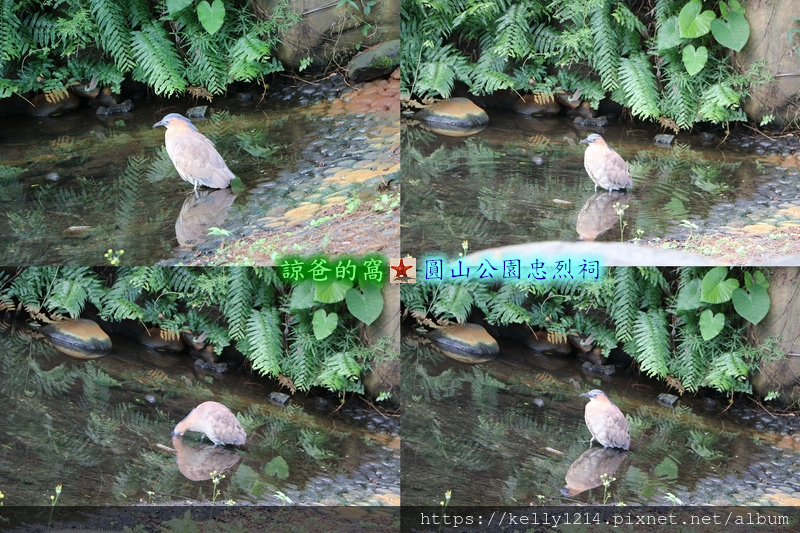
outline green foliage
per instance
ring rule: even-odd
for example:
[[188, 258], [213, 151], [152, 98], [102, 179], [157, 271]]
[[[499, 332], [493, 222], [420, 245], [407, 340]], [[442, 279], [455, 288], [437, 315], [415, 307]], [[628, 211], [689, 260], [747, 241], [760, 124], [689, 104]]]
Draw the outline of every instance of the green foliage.
[[730, 50], [740, 51], [748, 39], [750, 29], [741, 4], [735, 0], [706, 2], [706, 10], [701, 0], [655, 0], [646, 4], [616, 0], [566, 0], [562, 2], [543, 2], [539, 0], [508, 0], [488, 3], [481, 0], [442, 0], [435, 2], [401, 1], [402, 64], [401, 91], [407, 96], [448, 98], [456, 82], [464, 83], [474, 95], [503, 89], [540, 94], [580, 91], [581, 98], [595, 105], [609, 93], [613, 100], [630, 109], [632, 115], [643, 120], [656, 120], [675, 129], [688, 129], [698, 122], [724, 123], [746, 119], [740, 105], [751, 89], [766, 80], [759, 67], [739, 74], [730, 63]]
[[402, 287], [402, 303], [422, 327], [433, 327], [452, 321], [465, 322], [468, 317], [477, 315], [494, 325], [522, 324], [562, 335], [578, 334], [583, 338], [592, 337], [594, 344], [606, 354], [619, 345], [633, 357], [641, 371], [650, 376], [666, 380], [674, 389], [693, 392], [702, 387], [711, 387], [728, 394], [751, 391], [749, 376], [764, 362], [779, 357], [771, 342], [754, 349], [748, 344], [747, 327], [761, 320], [769, 309], [768, 281], [760, 270], [716, 268], [678, 268], [676, 276], [665, 277], [667, 270], [650, 267], [611, 268], [600, 281], [567, 283], [550, 281], [533, 284], [504, 284], [495, 288], [476, 280], [459, 283], [439, 283], [423, 282]]
[[200, 0], [194, 9], [187, 9], [194, 0], [167, 1], [167, 11], [163, 13], [163, 5], [142, 0], [54, 0], [47, 2], [0, 0], [0, 98], [32, 91], [44, 91], [57, 99], [66, 95], [66, 88], [79, 81], [91, 86], [104, 85], [117, 92], [126, 74], [150, 85], [157, 94], [169, 96], [189, 91], [194, 95], [210, 98], [225, 91], [228, 84], [237, 81], [263, 81], [264, 76], [283, 69], [272, 53], [282, 33], [299, 21], [299, 15], [290, 9], [289, 0], [279, 1], [265, 21], [256, 17], [248, 3], [235, 3], [229, 0]]
[[[386, 342], [378, 342], [370, 348], [363, 347], [359, 332], [368, 319], [373, 321], [383, 308], [383, 298], [378, 287], [366, 286], [363, 290], [352, 289], [347, 304], [344, 297], [330, 304], [307, 298], [295, 298], [294, 292], [313, 294], [305, 285], [285, 285], [272, 268], [210, 268], [124, 267], [106, 270], [74, 268], [38, 267], [24, 269], [0, 277], [0, 301], [6, 308], [26, 311], [32, 320], [45, 320], [58, 316], [78, 317], [87, 304], [94, 306], [102, 319], [112, 321], [131, 319], [177, 333], [185, 331], [204, 337], [217, 353], [233, 342], [249, 361], [255, 371], [281, 380], [284, 385], [304, 391], [314, 386], [325, 387], [335, 392], [364, 392], [360, 378], [376, 359], [393, 357]], [[50, 395], [63, 393], [78, 376], [62, 366], [42, 371], [31, 358], [31, 378], [36, 384], [35, 389]], [[87, 363], [83, 376], [84, 396], [81, 402], [92, 409], [108, 403], [107, 388], [119, 385]], [[97, 444], [106, 445], [109, 420], [97, 419], [86, 430]], [[289, 301], [303, 302], [305, 307], [282, 308], [280, 303]], [[317, 333], [316, 315], [323, 315], [324, 336]], [[351, 305], [357, 313], [348, 312]]]

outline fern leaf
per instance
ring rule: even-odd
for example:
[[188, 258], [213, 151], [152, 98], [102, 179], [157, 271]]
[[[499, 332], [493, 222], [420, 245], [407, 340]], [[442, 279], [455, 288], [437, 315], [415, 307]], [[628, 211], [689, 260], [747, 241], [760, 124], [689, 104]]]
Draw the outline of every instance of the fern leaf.
[[244, 338], [247, 324], [253, 309], [253, 285], [251, 281], [249, 268], [241, 267], [233, 267], [227, 270], [228, 286], [227, 296], [222, 306], [222, 311], [228, 322], [228, 328], [232, 339], [237, 340]]
[[654, 119], [659, 117], [659, 98], [656, 79], [651, 67], [644, 54], [636, 54], [628, 58], [622, 59], [619, 68], [619, 79], [625, 99], [633, 115], [642, 119]]
[[156, 23], [152, 22], [143, 26], [142, 30], [133, 32], [132, 50], [138, 65], [134, 72], [136, 78], [151, 85], [156, 93], [170, 96], [183, 92], [188, 85], [182, 74], [184, 69], [173, 42], [169, 38], [164, 29]]
[[22, 25], [20, 20], [16, 14], [17, 8], [14, 0], [0, 0], [0, 62], [21, 58], [27, 51], [29, 41], [23, 37], [20, 31]]
[[277, 377], [281, 372], [282, 338], [277, 310], [273, 309], [261, 310], [253, 309], [247, 323], [247, 340], [246, 344], [248, 357], [252, 361], [253, 369], [264, 375]]
[[135, 64], [131, 48], [131, 33], [126, 20], [125, 4], [112, 0], [90, 0], [90, 9], [99, 28], [98, 39], [103, 49], [109, 52], [122, 73], [129, 72], [134, 68]]
[[640, 312], [634, 327], [634, 339], [637, 349], [634, 357], [639, 363], [640, 367], [648, 376], [664, 378], [668, 373], [668, 363], [671, 355], [667, 325], [666, 314], [659, 308], [645, 312]]

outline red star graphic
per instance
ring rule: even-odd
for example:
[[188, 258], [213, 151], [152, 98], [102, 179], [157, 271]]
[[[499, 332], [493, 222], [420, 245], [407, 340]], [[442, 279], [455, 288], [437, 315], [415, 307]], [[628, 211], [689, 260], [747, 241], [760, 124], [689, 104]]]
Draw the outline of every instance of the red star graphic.
[[391, 266], [390, 268], [395, 270], [396, 272], [396, 277], [407, 276], [407, 271], [412, 267], [410, 266], [405, 266], [403, 262], [403, 261], [402, 257], [398, 266]]

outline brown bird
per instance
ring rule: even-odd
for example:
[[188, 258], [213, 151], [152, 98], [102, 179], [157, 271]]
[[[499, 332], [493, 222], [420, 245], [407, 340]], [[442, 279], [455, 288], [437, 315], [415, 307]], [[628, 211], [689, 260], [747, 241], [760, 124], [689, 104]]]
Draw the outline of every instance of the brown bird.
[[608, 146], [603, 138], [598, 134], [591, 134], [579, 143], [588, 145], [584, 155], [584, 166], [589, 176], [595, 184], [595, 192], [599, 186], [608, 190], [627, 189], [632, 187], [633, 185], [628, 165], [618, 153]]
[[164, 126], [166, 128], [165, 139], [166, 150], [177, 171], [182, 179], [194, 185], [195, 195], [199, 184], [210, 188], [221, 189], [227, 188], [235, 177], [222, 158], [211, 141], [202, 134], [188, 119], [177, 113], [172, 113], [167, 115], [152, 127]]
[[596, 389], [580, 395], [590, 399], [585, 409], [585, 422], [592, 436], [590, 447], [595, 439], [606, 448], [620, 448], [628, 451], [630, 443], [630, 437], [628, 425], [624, 415], [620, 410], [607, 396], [603, 391]]
[[173, 435], [181, 436], [187, 431], [193, 431], [202, 433], [210, 439], [216, 445], [232, 444], [237, 445], [245, 445], [246, 434], [238, 420], [229, 408], [218, 402], [208, 401], [197, 406], [180, 422], [174, 428]]

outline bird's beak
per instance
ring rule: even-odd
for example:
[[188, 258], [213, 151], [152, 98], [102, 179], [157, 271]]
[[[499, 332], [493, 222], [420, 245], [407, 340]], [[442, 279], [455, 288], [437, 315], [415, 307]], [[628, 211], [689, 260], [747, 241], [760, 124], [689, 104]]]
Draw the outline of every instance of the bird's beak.
[[585, 397], [589, 398], [591, 397], [587, 394], [589, 393], [584, 393], [579, 395], [581, 397]]
[[578, 142], [581, 144], [589, 144], [589, 143], [588, 139], [584, 139]]
[[167, 127], [166, 126], [163, 121], [163, 120], [158, 122], [153, 125], [153, 128], [161, 126]]

